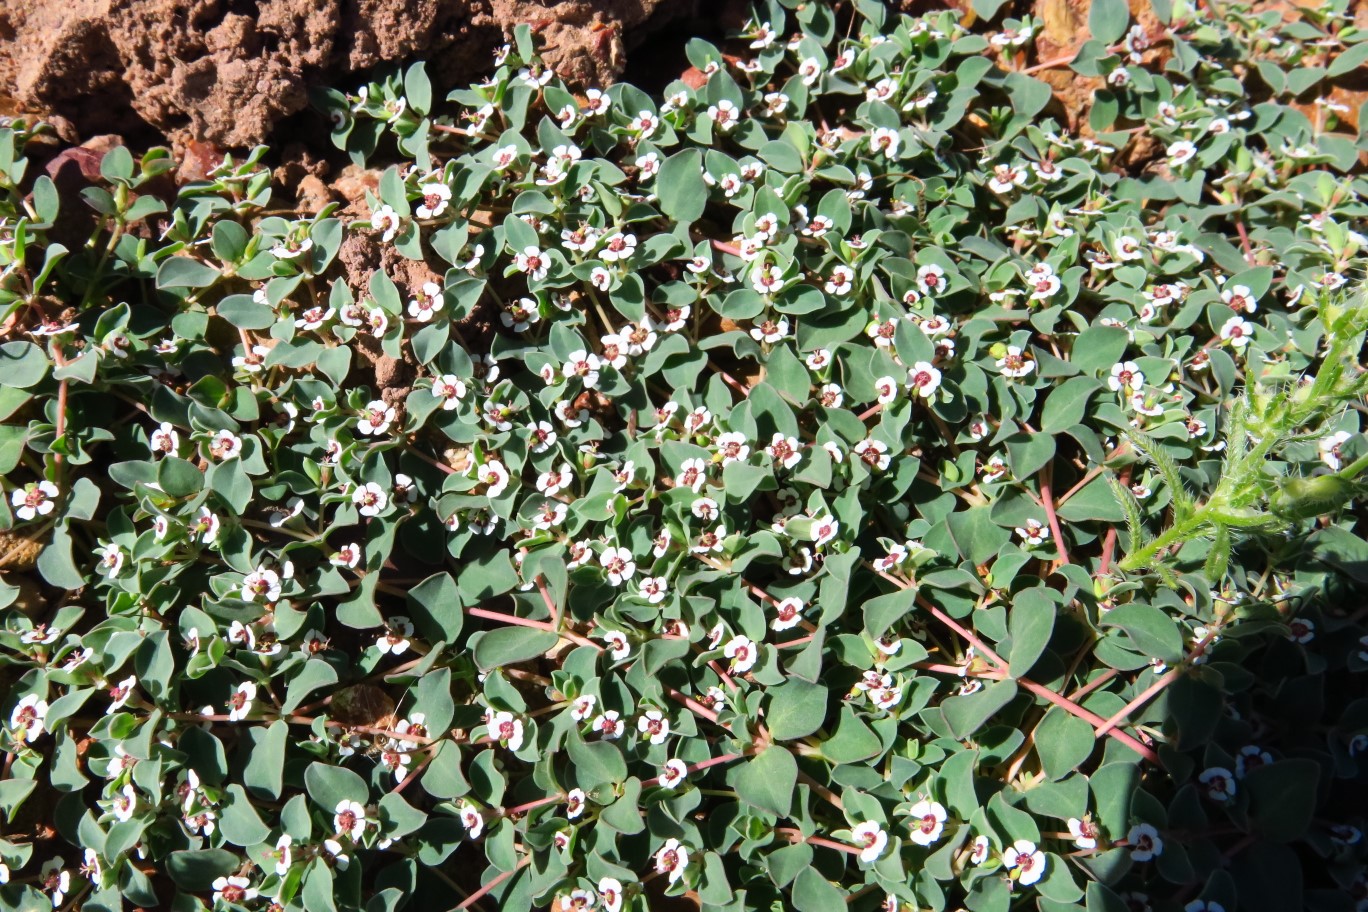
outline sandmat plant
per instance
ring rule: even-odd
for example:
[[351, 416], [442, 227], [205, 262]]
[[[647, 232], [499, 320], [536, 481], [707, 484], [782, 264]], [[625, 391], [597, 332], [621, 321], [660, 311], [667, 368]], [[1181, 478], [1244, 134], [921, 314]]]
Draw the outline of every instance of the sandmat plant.
[[[723, 47], [689, 41], [690, 71], [656, 98], [630, 85], [570, 87], [540, 62], [530, 28], [498, 52], [491, 78], [437, 99], [422, 64], [314, 97], [338, 152], [374, 177], [363, 201], [306, 215], [274, 207], [267, 148], [228, 157], [204, 179], [175, 185], [170, 154], [112, 149], [81, 196], [67, 198], [25, 158], [44, 126], [18, 119], [0, 129], [0, 461], [5, 494], [0, 512], [0, 906], [22, 909], [588, 909], [1006, 910], [1349, 909], [1368, 901], [1361, 793], [1367, 733], [1363, 485], [1365, 136], [1339, 90], [1368, 60], [1344, 0], [1292, 10], [1156, 0], [1137, 22], [1124, 0], [1093, 0], [1087, 42], [1064, 60], [1031, 59], [1040, 22], [978, 0], [974, 14], [896, 15], [879, 3], [769, 2]], [[1066, 110], [1043, 77], [1063, 73], [1094, 90], [1086, 111]]]

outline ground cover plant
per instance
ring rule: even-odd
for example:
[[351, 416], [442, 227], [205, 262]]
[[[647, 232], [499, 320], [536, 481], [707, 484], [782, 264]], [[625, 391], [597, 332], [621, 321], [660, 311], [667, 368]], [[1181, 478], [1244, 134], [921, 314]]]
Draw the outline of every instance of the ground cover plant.
[[[439, 908], [908, 910], [1352, 909], [1368, 900], [1362, 832], [1368, 551], [1356, 502], [1364, 471], [1363, 133], [1331, 92], [1368, 60], [1342, 2], [1296, 12], [1158, 1], [1137, 22], [1121, 0], [1093, 2], [1087, 43], [1067, 60], [1029, 61], [1021, 47], [1036, 27], [993, 2], [914, 17], [860, 3], [766, 3], [727, 47], [689, 42], [690, 71], [655, 98], [631, 86], [569, 87], [539, 63], [534, 31], [520, 28], [487, 81], [436, 100], [422, 65], [315, 98], [339, 150], [378, 174], [365, 217], [273, 209], [264, 147], [177, 187], [167, 152], [110, 151], [82, 197], [65, 200], [23, 153], [42, 125], [17, 119], [0, 130], [2, 534], [0, 901], [8, 908], [398, 910], [419, 901]], [[1080, 124], [1037, 76], [1069, 67], [1097, 91]]]

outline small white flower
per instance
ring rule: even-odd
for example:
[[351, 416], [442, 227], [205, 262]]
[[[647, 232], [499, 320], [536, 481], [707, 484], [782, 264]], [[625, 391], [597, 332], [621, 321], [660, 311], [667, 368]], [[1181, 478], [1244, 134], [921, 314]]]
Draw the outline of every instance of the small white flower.
[[593, 714], [598, 700], [593, 694], [583, 694], [573, 700], [571, 704], [570, 712], [572, 719], [578, 722], [586, 722]]
[[281, 580], [279, 574], [272, 570], [263, 567], [259, 567], [245, 576], [241, 591], [242, 597], [245, 601], [254, 601], [261, 600], [267, 603], [273, 603], [279, 600], [282, 590]]
[[897, 158], [900, 141], [900, 136], [896, 130], [880, 127], [873, 130], [870, 134], [870, 147], [873, 154], [883, 153], [884, 157], [889, 160]]
[[1115, 391], [1125, 390], [1130, 391], [1137, 390], [1143, 387], [1145, 380], [1144, 375], [1134, 361], [1124, 361], [1113, 365], [1108, 380], [1109, 388]]
[[352, 503], [356, 505], [361, 516], [374, 517], [384, 512], [388, 505], [388, 496], [383, 488], [377, 482], [368, 482], [354, 489], [352, 496]]
[[930, 399], [941, 384], [942, 373], [928, 362], [918, 361], [909, 369], [907, 384], [917, 395], [924, 399]]
[[11, 713], [10, 726], [17, 738], [30, 744], [43, 734], [49, 704], [34, 694], [29, 694], [20, 700]]
[[59, 488], [51, 481], [44, 480], [35, 483], [31, 483], [22, 488], [16, 488], [11, 495], [11, 502], [15, 509], [15, 515], [22, 520], [31, 520], [38, 516], [44, 516], [52, 512], [55, 506], [55, 499], [59, 494]]
[[499, 712], [494, 715], [488, 726], [491, 737], [503, 743], [511, 751], [516, 752], [521, 748], [524, 738], [524, 727], [521, 720], [509, 712]]
[[599, 556], [599, 563], [607, 573], [610, 583], [614, 586], [621, 586], [625, 580], [632, 578], [635, 572], [634, 558], [629, 550], [623, 547], [616, 547], [610, 546]]
[[1235, 778], [1231, 771], [1223, 767], [1212, 767], [1205, 770], [1198, 776], [1198, 780], [1205, 789], [1207, 796], [1213, 801], [1226, 802], [1235, 796]]
[[378, 637], [375, 643], [377, 649], [383, 654], [391, 654], [397, 656], [406, 652], [411, 644], [411, 638], [415, 629], [409, 617], [395, 615], [386, 620], [386, 632]]
[[636, 236], [630, 233], [616, 232], [604, 239], [598, 255], [601, 259], [610, 262], [626, 261], [635, 253], [637, 242]]
[[1237, 313], [1254, 313], [1257, 309], [1257, 302], [1250, 288], [1244, 285], [1235, 284], [1222, 288], [1221, 300]]
[[648, 710], [638, 719], [638, 729], [640, 733], [647, 737], [651, 744], [663, 744], [670, 734], [670, 722], [659, 710]]
[[1233, 316], [1222, 325], [1219, 335], [1221, 339], [1228, 342], [1236, 348], [1243, 348], [1250, 342], [1254, 329], [1253, 325], [1239, 316]]
[[472, 839], [478, 839], [483, 830], [484, 820], [479, 810], [469, 800], [464, 800], [460, 806], [459, 811], [460, 820], [467, 832], [468, 837]]
[[947, 816], [946, 809], [939, 803], [923, 799], [910, 808], [911, 838], [914, 843], [924, 846], [929, 846], [938, 840], [942, 834]]
[[1026, 377], [1035, 370], [1035, 362], [1029, 355], [1023, 354], [1022, 348], [1015, 346], [1008, 346], [1004, 357], [996, 361], [996, 365], [1003, 375], [1009, 378], [1016, 379]]
[[712, 119], [719, 130], [724, 133], [729, 132], [740, 123], [740, 113], [735, 104], [729, 100], [723, 98], [715, 105], [710, 106], [707, 110], [708, 116]]
[[604, 636], [604, 640], [611, 658], [615, 661], [625, 660], [630, 654], [631, 649], [629, 640], [625, 633], [618, 631], [609, 631]]
[[639, 585], [639, 590], [647, 599], [650, 604], [660, 604], [668, 596], [669, 588], [667, 580], [661, 576], [643, 578]]
[[855, 826], [852, 830], [852, 841], [861, 849], [859, 857], [861, 862], [872, 864], [882, 855], [888, 845], [888, 834], [877, 821], [866, 821]]
[[677, 882], [683, 875], [689, 863], [689, 851], [676, 839], [672, 838], [667, 840], [655, 854], [655, 869], [659, 873], [668, 875], [668, 880], [670, 884]]
[[1030, 545], [1039, 545], [1050, 539], [1050, 529], [1037, 519], [1027, 518], [1024, 527], [1016, 527], [1015, 532], [1023, 541]]
[[416, 210], [416, 215], [422, 219], [436, 218], [446, 210], [452, 197], [452, 192], [449, 186], [444, 183], [436, 181], [420, 185], [418, 189], [423, 200]]
[[220, 460], [239, 457], [242, 450], [242, 442], [237, 436], [226, 430], [219, 430], [212, 438], [210, 444], [211, 455]]
[[617, 711], [608, 710], [596, 718], [593, 724], [594, 731], [598, 733], [606, 740], [614, 740], [622, 736], [624, 725]]
[[460, 399], [464, 398], [467, 391], [465, 382], [454, 375], [447, 374], [440, 376], [433, 381], [432, 395], [442, 401], [442, 410], [452, 410], [456, 408]]
[[534, 245], [529, 245], [521, 252], [516, 255], [515, 260], [516, 268], [521, 272], [528, 274], [532, 280], [539, 281], [545, 278], [548, 272], [550, 264], [549, 258], [541, 249]]
[[1318, 447], [1320, 458], [1332, 471], [1339, 471], [1342, 466], [1341, 446], [1354, 436], [1345, 431], [1338, 431], [1321, 439], [1318, 443]]
[[980, 835], [975, 838], [971, 855], [971, 863], [978, 865], [986, 861], [990, 850], [990, 843], [986, 836]]
[[1198, 149], [1194, 143], [1186, 140], [1179, 140], [1170, 144], [1166, 150], [1170, 166], [1175, 168], [1186, 163], [1196, 156]]
[[753, 641], [742, 635], [736, 635], [726, 643], [723, 650], [725, 657], [731, 660], [731, 670], [738, 673], [743, 674], [751, 670], [758, 658], [758, 648]]
[[582, 814], [586, 803], [586, 794], [581, 788], [574, 788], [567, 793], [566, 802], [566, 815], [568, 819], [576, 819]]
[[370, 222], [372, 228], [382, 232], [382, 242], [389, 243], [394, 239], [401, 225], [401, 220], [397, 212], [388, 205], [383, 205], [372, 216]]
[[1127, 842], [1130, 847], [1132, 860], [1136, 862], [1147, 862], [1162, 854], [1164, 843], [1155, 827], [1147, 823], [1133, 825], [1127, 835]]
[[1043, 875], [1046, 865], [1046, 858], [1043, 852], [1039, 851], [1034, 843], [1028, 840], [1018, 840], [1002, 854], [1003, 866], [1008, 869], [1019, 868], [1018, 882], [1023, 886], [1029, 886], [1037, 882]]
[[348, 836], [354, 841], [360, 839], [364, 834], [368, 822], [365, 807], [355, 800], [343, 800], [335, 807], [334, 823], [335, 833], [339, 836]]
[[230, 696], [227, 705], [229, 709], [229, 721], [240, 721], [246, 718], [251, 711], [253, 703], [257, 694], [257, 686], [252, 682], [248, 681], [239, 685]]
[[685, 762], [677, 758], [668, 760], [663, 765], [659, 780], [661, 786], [670, 789], [676, 789], [685, 778], [688, 770]]
[[[237, 876], [220, 876], [211, 883], [215, 903], [224, 903], [240, 905], [255, 899], [258, 894], [258, 890], [250, 886], [250, 881], [247, 877]], [[54, 903], [55, 909], [60, 903]]]
[[1081, 849], [1095, 849], [1098, 844], [1098, 827], [1089, 819], [1070, 818], [1067, 822], [1068, 827], [1077, 847]]

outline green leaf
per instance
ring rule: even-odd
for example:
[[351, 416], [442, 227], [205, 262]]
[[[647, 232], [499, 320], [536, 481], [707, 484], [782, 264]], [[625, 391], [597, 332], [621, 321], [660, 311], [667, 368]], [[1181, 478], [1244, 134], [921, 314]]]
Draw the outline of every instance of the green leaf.
[[968, 739], [1009, 703], [1017, 695], [1017, 683], [1012, 680], [1003, 680], [992, 684], [977, 693], [953, 696], [944, 700], [941, 705], [946, 721], [958, 740]]
[[975, 565], [984, 564], [1010, 541], [1010, 532], [992, 520], [990, 505], [981, 505], [950, 514], [948, 521], [951, 535], [962, 556]]
[[317, 658], [308, 660], [290, 680], [286, 688], [286, 696], [282, 706], [282, 712], [291, 713], [303, 703], [305, 697], [321, 687], [325, 687], [338, 683], [337, 673], [333, 666], [322, 660]]
[[1326, 75], [1332, 79], [1361, 70], [1368, 62], [1368, 42], [1360, 41], [1337, 56], [1327, 69]]
[[186, 256], [173, 256], [163, 261], [157, 272], [156, 285], [158, 289], [175, 288], [202, 288], [210, 286], [220, 278], [219, 270], [213, 267]]
[[821, 746], [822, 754], [834, 763], [853, 763], [871, 758], [881, 752], [882, 746], [877, 736], [855, 713], [849, 705], [844, 705], [835, 732]]
[[676, 222], [687, 223], [695, 221], [702, 215], [707, 203], [708, 191], [702, 172], [702, 154], [700, 150], [693, 148], [678, 152], [663, 161], [655, 183], [663, 213]]
[[278, 719], [266, 728], [255, 726], [248, 728], [246, 732], [251, 741], [247, 763], [243, 771], [243, 781], [248, 789], [274, 799], [279, 797], [283, 783], [283, 774], [289, 728], [288, 723]]
[[800, 912], [845, 912], [847, 906], [844, 892], [828, 880], [815, 867], [806, 867], [798, 874], [793, 887], [791, 895], [793, 906]]
[[780, 741], [801, 738], [813, 733], [821, 727], [826, 717], [829, 691], [825, 685], [811, 683], [798, 678], [791, 678], [783, 684], [769, 690], [770, 702], [765, 719], [773, 738]]
[[270, 830], [261, 820], [244, 788], [237, 784], [231, 784], [225, 789], [231, 800], [219, 809], [219, 827], [226, 841], [232, 844], [244, 847], [253, 846], [266, 841], [270, 835]]
[[1130, 22], [1130, 12], [1127, 0], [1093, 0], [1089, 9], [1088, 28], [1093, 38], [1107, 45], [1115, 43], [1125, 34]]
[[734, 773], [734, 786], [742, 801], [750, 805], [783, 817], [790, 813], [798, 772], [796, 760], [788, 750], [778, 745], [771, 745], [749, 760]]
[[1017, 678], [1026, 675], [1039, 659], [1049, 642], [1053, 632], [1057, 610], [1055, 603], [1038, 589], [1027, 589], [1015, 595], [1010, 611], [1009, 627], [1012, 640], [1009, 656], [1010, 673]]
[[1041, 431], [1046, 434], [1056, 434], [1079, 423], [1083, 419], [1089, 399], [1102, 388], [1102, 384], [1092, 377], [1072, 377], [1053, 389], [1045, 400], [1041, 421]]
[[476, 664], [483, 670], [521, 663], [543, 655], [555, 646], [560, 639], [554, 632], [518, 626], [509, 626], [482, 634], [475, 644], [473, 655]]
[[1302, 838], [1308, 829], [1316, 812], [1317, 789], [1321, 773], [1320, 764], [1309, 758], [1289, 758], [1258, 766], [1249, 770], [1241, 784], [1249, 790], [1251, 805], [1250, 815], [1258, 833], [1270, 841], [1281, 843], [1293, 842]]
[[199, 493], [204, 484], [204, 475], [197, 466], [183, 459], [165, 456], [157, 466], [157, 482], [166, 494], [175, 498], [184, 498]]
[[345, 768], [314, 762], [305, 771], [304, 780], [306, 789], [310, 797], [322, 808], [329, 813], [334, 812], [338, 804], [346, 799], [366, 804], [369, 798], [369, 788], [364, 780], [354, 772]]
[[622, 754], [612, 741], [599, 741], [585, 742], [578, 732], [572, 731], [566, 738], [566, 747], [578, 785], [587, 791], [603, 784], [623, 782], [627, 777], [627, 766]]
[[166, 857], [165, 868], [168, 875], [180, 888], [194, 892], [207, 892], [216, 878], [231, 874], [241, 865], [241, 859], [237, 854], [221, 849], [201, 849], [172, 852]]
[[0, 373], [6, 386], [21, 388], [29, 388], [38, 384], [47, 374], [50, 367], [50, 362], [44, 350], [34, 343], [24, 340], [18, 340], [0, 345]]
[[1035, 738], [1035, 747], [1045, 773], [1052, 780], [1061, 779], [1080, 767], [1092, 754], [1096, 741], [1095, 731], [1090, 724], [1058, 706], [1052, 706], [1043, 717]]
[[1159, 609], [1147, 604], [1132, 602], [1117, 606], [1101, 617], [1099, 626], [1120, 628], [1128, 635], [1142, 654], [1171, 663], [1179, 661], [1183, 656], [1183, 640], [1176, 623]]

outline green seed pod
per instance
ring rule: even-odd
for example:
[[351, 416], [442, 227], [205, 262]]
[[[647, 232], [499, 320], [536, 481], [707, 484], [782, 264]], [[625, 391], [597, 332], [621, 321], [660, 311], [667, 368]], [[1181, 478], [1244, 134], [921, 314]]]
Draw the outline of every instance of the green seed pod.
[[1284, 482], [1270, 500], [1270, 507], [1273, 513], [1284, 520], [1293, 521], [1306, 519], [1322, 515], [1344, 504], [1353, 496], [1355, 488], [1352, 482], [1337, 475], [1324, 475], [1310, 478], [1292, 478]]

